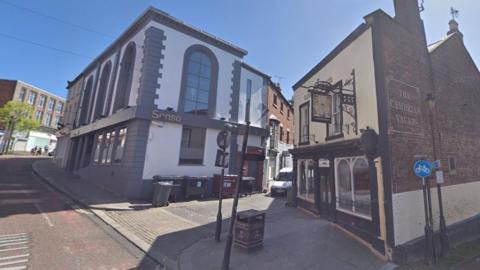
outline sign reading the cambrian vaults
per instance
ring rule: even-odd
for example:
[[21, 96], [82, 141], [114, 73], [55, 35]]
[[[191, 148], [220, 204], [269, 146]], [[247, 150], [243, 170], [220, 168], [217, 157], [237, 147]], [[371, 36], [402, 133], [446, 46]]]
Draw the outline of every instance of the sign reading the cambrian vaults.
[[423, 135], [421, 101], [422, 100], [419, 88], [416, 87], [395, 79], [390, 79], [387, 83], [388, 95], [389, 123], [389, 131], [393, 133], [402, 133], [418, 135]]

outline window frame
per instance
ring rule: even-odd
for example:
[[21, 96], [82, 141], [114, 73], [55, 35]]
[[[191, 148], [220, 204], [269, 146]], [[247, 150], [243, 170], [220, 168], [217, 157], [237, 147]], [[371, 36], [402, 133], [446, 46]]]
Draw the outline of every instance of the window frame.
[[209, 58], [211, 64], [209, 97], [208, 98], [208, 107], [206, 115], [191, 113], [190, 114], [212, 118], [215, 117], [218, 82], [218, 78], [219, 66], [217, 58], [213, 52], [208, 48], [202, 45], [195, 44], [186, 49], [183, 60], [182, 78], [181, 83], [181, 88], [178, 105], [178, 111], [186, 114], [185, 109], [185, 101], [187, 89], [187, 83], [189, 63], [190, 58], [193, 53], [199, 52], [205, 55]]
[[27, 88], [25, 87], [21, 87], [18, 98], [19, 101], [23, 102], [25, 101], [25, 97], [27, 92]]
[[[299, 145], [309, 145], [310, 143], [310, 101], [307, 101], [299, 106]], [[307, 107], [308, 110], [307, 111], [305, 115], [306, 115], [307, 121], [307, 139], [305, 142], [303, 139], [304, 135], [302, 131], [302, 111], [303, 107]]]
[[[130, 98], [134, 72], [135, 72], [135, 64], [137, 55], [136, 48], [136, 43], [132, 41], [125, 48], [122, 53], [120, 67], [113, 105], [113, 113], [128, 107]], [[126, 61], [130, 59], [130, 62]], [[126, 65], [128, 62], [128, 66]]]
[[[37, 93], [33, 91], [30, 91], [28, 96], [27, 103], [31, 105], [34, 105], [36, 101], [37, 95]], [[33, 100], [32, 101], [30, 100], [31, 98], [29, 97], [33, 96]]]
[[[200, 127], [188, 126], [184, 125], [186, 126], [182, 126], [182, 131], [180, 141], [179, 153], [178, 164], [180, 166], [204, 166], [205, 162], [206, 138], [207, 140], [207, 129], [205, 128]], [[202, 130], [202, 134], [201, 134], [203, 138], [202, 147], [202, 158], [200, 163], [194, 163], [182, 162], [182, 148], [184, 140], [184, 130], [185, 130], [189, 128], [190, 132], [188, 144], [188, 148], [191, 148], [191, 140], [193, 132], [193, 129], [197, 129]], [[183, 160], [187, 160], [184, 157]]]
[[[372, 221], [372, 209], [370, 209], [370, 216], [355, 211], [355, 186], [354, 171], [353, 171], [355, 164], [358, 159], [364, 159], [368, 163], [368, 159], [364, 156], [354, 156], [350, 157], [338, 157], [334, 159], [335, 194], [336, 197], [335, 208], [338, 211], [364, 219]], [[352, 201], [352, 210], [340, 207], [339, 196], [339, 185], [338, 166], [341, 161], [346, 161], [349, 167], [350, 177], [350, 181]], [[370, 188], [370, 204], [371, 200], [372, 193]]]

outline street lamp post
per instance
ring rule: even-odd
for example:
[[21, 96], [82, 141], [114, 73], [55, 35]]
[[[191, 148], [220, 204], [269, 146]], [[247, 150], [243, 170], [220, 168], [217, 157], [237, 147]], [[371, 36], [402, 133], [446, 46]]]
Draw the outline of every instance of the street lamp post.
[[[244, 163], [246, 158], [246, 154], [248, 139], [250, 128], [250, 99], [251, 93], [247, 88], [247, 95], [245, 115], [245, 120], [246, 124], [245, 131], [243, 135], [243, 140], [241, 154], [241, 159], [238, 176], [236, 183], [234, 198], [231, 215], [228, 233], [221, 270], [227, 270], [229, 269], [231, 253], [233, 238], [233, 233], [234, 225], [236, 220], [238, 203], [240, 191], [240, 183], [242, 180], [244, 172]], [[229, 154], [234, 154], [233, 152]]]
[[229, 124], [225, 124], [223, 140], [223, 144], [222, 151], [223, 151], [221, 159], [222, 168], [221, 170], [221, 174], [219, 186], [219, 201], [217, 214], [215, 238], [217, 242], [220, 242], [221, 229], [222, 225], [222, 209], [223, 191], [224, 183], [225, 167], [225, 163], [226, 153], [225, 153], [227, 141], [228, 127]]
[[[437, 185], [437, 194], [439, 206], [440, 229], [441, 255], [443, 255], [448, 251], [449, 247], [449, 243], [448, 236], [446, 230], [446, 224], [444, 214], [442, 194], [441, 185], [437, 180], [436, 187]], [[431, 129], [433, 156], [434, 161], [438, 160], [437, 159], [437, 153], [436, 140], [435, 131], [436, 133], [435, 124], [435, 116], [434, 112], [435, 108], [435, 100], [432, 94], [429, 94], [426, 100], [429, 106], [430, 111], [429, 113], [429, 117]], [[440, 170], [441, 172], [441, 167]]]

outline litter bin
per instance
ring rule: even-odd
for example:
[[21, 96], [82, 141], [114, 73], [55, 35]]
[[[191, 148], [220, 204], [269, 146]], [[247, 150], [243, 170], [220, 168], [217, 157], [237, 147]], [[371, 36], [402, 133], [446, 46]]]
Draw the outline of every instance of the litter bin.
[[185, 197], [187, 200], [191, 197], [193, 196], [203, 198], [207, 196], [208, 191], [207, 180], [208, 182], [208, 177], [187, 177], [185, 178], [186, 184], [185, 193]]
[[168, 200], [172, 186], [172, 184], [167, 182], [156, 182], [158, 183], [154, 183], [154, 188], [152, 201], [152, 205], [155, 207], [168, 206]]
[[185, 198], [185, 185], [186, 181], [184, 176], [159, 176], [157, 175], [153, 177], [154, 182], [168, 182], [172, 184], [169, 200], [174, 202], [183, 201]]
[[235, 225], [235, 235], [234, 242], [235, 246], [245, 249], [247, 251], [251, 251], [260, 247], [263, 245], [264, 232], [265, 224], [265, 217], [266, 215], [264, 211], [251, 210], [247, 210], [237, 214]]

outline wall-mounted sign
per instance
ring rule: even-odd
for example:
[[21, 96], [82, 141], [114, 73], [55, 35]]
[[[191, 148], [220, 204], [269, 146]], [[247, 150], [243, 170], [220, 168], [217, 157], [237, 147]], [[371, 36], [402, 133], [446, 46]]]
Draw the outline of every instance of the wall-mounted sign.
[[152, 112], [152, 120], [159, 121], [177, 123], [182, 123], [182, 116], [175, 112], [171, 111], [160, 110], [154, 109]]
[[319, 159], [318, 162], [318, 167], [323, 168], [329, 168], [330, 166], [330, 161], [327, 159]]
[[332, 97], [329, 95], [325, 93], [317, 92], [312, 92], [311, 94], [312, 106], [311, 121], [314, 122], [331, 123], [332, 105]]
[[342, 93], [342, 104], [349, 105], [355, 105], [355, 95], [351, 94], [348, 94]]

